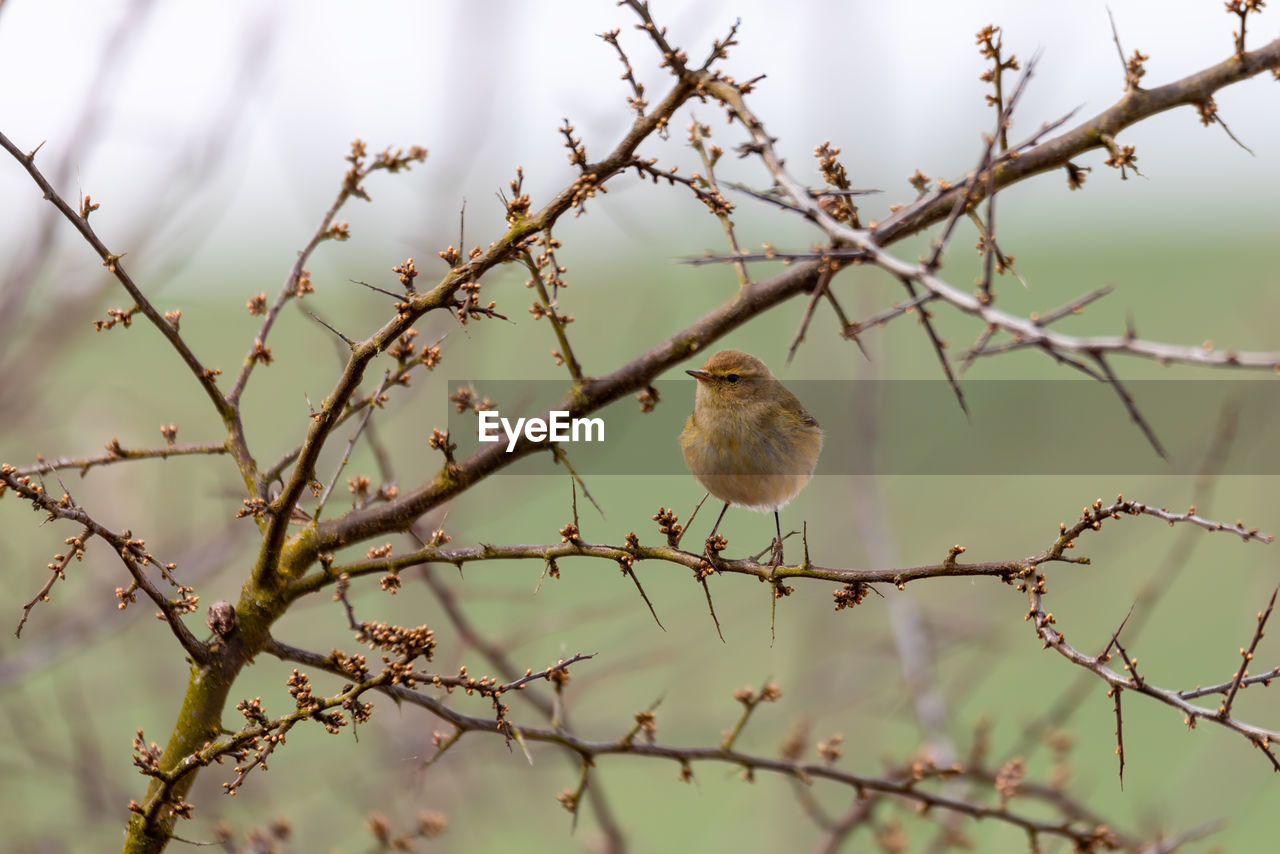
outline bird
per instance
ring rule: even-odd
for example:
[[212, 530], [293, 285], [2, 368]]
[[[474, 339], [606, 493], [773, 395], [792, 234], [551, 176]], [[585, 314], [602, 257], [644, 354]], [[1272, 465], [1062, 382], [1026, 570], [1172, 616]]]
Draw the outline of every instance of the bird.
[[736, 350], [723, 350], [712, 355], [700, 369], [685, 372], [697, 380], [694, 408], [678, 438], [685, 463], [700, 485], [725, 504], [708, 539], [712, 539], [730, 505], [774, 513], [776, 534], [772, 547], [773, 566], [782, 566], [783, 554], [779, 511], [810, 482], [823, 444], [823, 433], [816, 420], [758, 357]]

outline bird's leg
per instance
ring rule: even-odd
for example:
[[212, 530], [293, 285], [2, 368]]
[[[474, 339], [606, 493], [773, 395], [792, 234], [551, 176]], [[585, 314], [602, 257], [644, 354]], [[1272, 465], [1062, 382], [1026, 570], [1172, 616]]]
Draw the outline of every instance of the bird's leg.
[[783, 564], [783, 541], [780, 529], [780, 521], [779, 512], [775, 510], [775, 524], [777, 537], [774, 541], [772, 548], [772, 565], [775, 569]]
[[724, 506], [718, 517], [708, 538], [714, 537], [719, 526], [730, 505], [729, 502], [725, 502]]
[[717, 557], [719, 552], [723, 547], [719, 549], [713, 548], [713, 543], [715, 540], [718, 527], [727, 511], [729, 507], [729, 502], [725, 502], [724, 506], [721, 511], [707, 539], [704, 554], [712, 564], [714, 566]]

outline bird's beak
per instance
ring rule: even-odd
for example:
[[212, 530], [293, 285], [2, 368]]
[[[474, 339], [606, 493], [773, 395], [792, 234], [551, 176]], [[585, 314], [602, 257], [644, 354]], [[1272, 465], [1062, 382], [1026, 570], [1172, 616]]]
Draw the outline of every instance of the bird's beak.
[[686, 373], [698, 380], [707, 380], [711, 379], [711, 375], [705, 371], [699, 370], [687, 370]]

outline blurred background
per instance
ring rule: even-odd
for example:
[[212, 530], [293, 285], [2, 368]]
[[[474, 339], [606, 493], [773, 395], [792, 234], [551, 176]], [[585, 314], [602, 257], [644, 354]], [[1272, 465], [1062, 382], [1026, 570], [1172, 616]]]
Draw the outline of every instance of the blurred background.
[[[426, 282], [445, 270], [435, 253], [459, 240], [459, 212], [465, 202], [465, 246], [486, 245], [503, 231], [501, 193], [522, 165], [535, 209], [575, 177], [556, 128], [567, 117], [593, 159], [610, 150], [632, 122], [616, 53], [595, 35], [615, 27], [652, 102], [668, 84], [632, 13], [609, 2], [377, 4], [314, 2], [187, 4], [5, 0], [0, 14], [0, 129], [37, 161], [68, 200], [88, 192], [101, 207], [90, 221], [162, 312], [181, 309], [183, 337], [230, 382], [259, 325], [244, 302], [277, 291], [338, 189], [350, 143], [429, 149], [426, 163], [365, 182], [373, 203], [349, 202], [350, 241], [323, 244], [307, 264], [316, 290], [303, 304], [353, 338], [365, 338], [390, 315], [385, 300], [350, 280], [396, 288], [392, 266], [414, 256]], [[1022, 595], [991, 580], [932, 581], [834, 613], [828, 584], [806, 583], [779, 605], [771, 643], [769, 590], [740, 576], [712, 580], [726, 645], [718, 641], [699, 587], [670, 566], [637, 566], [665, 633], [612, 565], [564, 560], [562, 579], [541, 581], [538, 561], [430, 570], [520, 668], [540, 669], [575, 651], [600, 653], [574, 669], [567, 701], [581, 735], [614, 739], [659, 698], [658, 738], [677, 745], [713, 745], [738, 716], [733, 690], [774, 679], [784, 696], [757, 713], [738, 745], [771, 756], [795, 730], [845, 735], [844, 769], [873, 775], [923, 750], [964, 756], [985, 721], [994, 761], [1020, 751], [1037, 781], [1055, 774], [1055, 751], [1021, 738], [1081, 676], [1032, 636]], [[974, 166], [993, 121], [973, 33], [1000, 24], [1006, 51], [1041, 58], [1009, 136], [1018, 140], [1076, 108], [1078, 121], [1114, 103], [1124, 83], [1104, 4], [1099, 2], [653, 3], [652, 14], [695, 61], [740, 17], [739, 42], [722, 67], [738, 80], [767, 74], [750, 99], [798, 178], [819, 184], [813, 148], [830, 139], [856, 186], [885, 191], [862, 200], [864, 222], [913, 197], [911, 173], [956, 179]], [[1119, 334], [1130, 319], [1144, 338], [1277, 350], [1276, 183], [1280, 176], [1274, 81], [1266, 74], [1218, 93], [1219, 112], [1253, 156], [1182, 108], [1124, 132], [1143, 174], [1122, 180], [1097, 151], [1076, 160], [1094, 170], [1078, 192], [1053, 172], [1001, 193], [997, 234], [1027, 284], [1007, 275], [995, 283], [1002, 309], [1042, 313], [1105, 283], [1117, 291], [1061, 327], [1076, 334]], [[141, 781], [127, 759], [134, 731], [165, 743], [188, 672], [166, 629], [141, 605], [119, 613], [112, 593], [124, 571], [96, 542], [16, 638], [0, 635], [0, 819], [10, 851], [112, 851]], [[179, 443], [223, 438], [187, 371], [146, 324], [95, 333], [91, 321], [130, 301], [15, 161], [0, 162], [0, 461], [96, 455], [114, 437], [126, 448], [162, 446], [159, 424], [177, 423]], [[598, 850], [601, 832], [588, 810], [573, 835], [554, 794], [577, 784], [577, 770], [549, 749], [510, 753], [500, 740], [473, 736], [424, 773], [436, 720], [377, 698], [378, 712], [359, 740], [302, 727], [233, 802], [220, 794], [229, 767], [204, 772], [182, 837], [207, 841], [220, 821], [242, 832], [285, 815], [297, 850], [368, 850], [364, 819], [373, 810], [406, 827], [423, 808], [450, 818], [436, 850]], [[1150, 460], [1112, 473], [1050, 446], [1034, 475], [820, 475], [783, 514], [784, 527], [806, 526], [815, 563], [858, 567], [934, 563], [960, 542], [974, 561], [1037, 553], [1093, 499], [1124, 496], [1280, 531], [1273, 477], [1160, 474]], [[1274, 548], [1128, 518], [1079, 543], [1092, 566], [1050, 565], [1048, 605], [1079, 649], [1101, 648], [1139, 595], [1130, 649], [1154, 684], [1179, 688], [1229, 679], [1277, 576]], [[685, 191], [624, 177], [557, 228], [571, 340], [587, 374], [605, 374], [727, 300], [738, 286], [732, 268], [683, 266], [678, 259], [724, 249], [721, 225]], [[1098, 681], [1054, 738], [1071, 741], [1069, 791], [1123, 830], [1149, 834], [1226, 822], [1200, 849], [1261, 850], [1276, 803], [1268, 763], [1239, 738], [1135, 698], [1125, 706], [1126, 783], [1117, 783], [1112, 704]], [[199, 456], [62, 474], [62, 481], [104, 524], [132, 530], [195, 585], [203, 605], [234, 598], [255, 552], [230, 461]], [[813, 848], [822, 836], [781, 778], [744, 783], [733, 769], [702, 765], [687, 786], [675, 766], [618, 757], [601, 762], [596, 778], [636, 850]], [[420, 343], [445, 338], [442, 363], [373, 419], [404, 489], [438, 468], [425, 437], [448, 420], [450, 383], [561, 379], [550, 328], [528, 315], [524, 270], [492, 272], [481, 294], [514, 322], [423, 319]], [[937, 380], [937, 358], [913, 318], [866, 333], [867, 360], [821, 308], [792, 364], [783, 364], [805, 304], [793, 299], [720, 342], [759, 355], [785, 380]], [[291, 304], [272, 334], [274, 365], [257, 369], [244, 400], [250, 442], [260, 463], [295, 447], [342, 365], [334, 337]], [[542, 461], [489, 480], [425, 523], [448, 530], [455, 542], [556, 542], [571, 513], [565, 474]], [[1110, 3], [1124, 51], [1148, 53], [1146, 86], [1158, 86], [1228, 58], [1237, 21], [1215, 1]], [[659, 542], [651, 517], [662, 504], [686, 517], [702, 493], [688, 475], [589, 477], [603, 516], [579, 500], [585, 540]], [[12, 625], [71, 531], [0, 500], [0, 566]], [[490, 671], [414, 571], [397, 597], [357, 584], [359, 617], [432, 625], [440, 641], [439, 670]], [[355, 650], [341, 607], [320, 594], [277, 624], [277, 638], [306, 648]], [[729, 153], [743, 138], [710, 103], [680, 113], [667, 140], [649, 140], [640, 152], [684, 173], [703, 171], [684, 131], [695, 117]], [[745, 246], [809, 247], [819, 235], [779, 211], [736, 195], [738, 236]], [[867, 317], [904, 298], [897, 282], [863, 268], [842, 273], [834, 287], [852, 317]], [[964, 380], [1076, 381], [1046, 357], [1024, 352], [979, 361]], [[292, 668], [263, 656], [236, 687], [277, 715], [292, 707], [283, 682]], [[767, 517], [735, 509], [724, 520], [731, 554], [763, 549], [773, 528]], [[977, 276], [976, 233], [962, 223], [942, 273], [961, 287]], [[1262, 379], [1129, 360], [1112, 364], [1131, 379]], [[827, 441], [874, 457], [878, 401], [848, 401], [868, 428]], [[1027, 411], [1027, 432], [1116, 420], [1107, 412]], [[962, 824], [981, 851], [1025, 851], [1025, 836], [1001, 826]], [[981, 328], [940, 308], [934, 314], [955, 355]], [[924, 422], [940, 436], [975, 429], [950, 401]], [[1276, 704], [1257, 689], [1240, 697], [1240, 717], [1265, 726]], [[876, 816], [881, 828], [901, 820], [920, 851], [935, 835], [895, 808]], [[765, 187], [762, 170], [728, 155], [719, 177]], [[1266, 444], [1268, 434], [1223, 432], [1227, 456]], [[818, 785], [818, 807], [839, 816], [852, 793]], [[925, 733], [915, 713], [923, 690], [945, 711]], [[1251, 46], [1275, 37], [1274, 13], [1250, 20]], [[374, 456], [362, 445], [346, 474], [378, 475]], [[488, 715], [488, 701], [457, 696], [459, 709]], [[692, 384], [659, 405], [688, 410]], [[860, 830], [845, 850], [872, 848], [872, 831]], [[541, 723], [516, 697], [513, 720]], [[909, 259], [925, 249], [920, 239], [894, 248]], [[642, 417], [623, 402], [618, 419]]]

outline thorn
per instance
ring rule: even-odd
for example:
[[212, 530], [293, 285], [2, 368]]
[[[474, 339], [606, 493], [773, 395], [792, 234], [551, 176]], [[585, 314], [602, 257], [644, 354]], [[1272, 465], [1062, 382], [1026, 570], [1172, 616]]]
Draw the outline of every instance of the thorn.
[[357, 342], [349, 338], [337, 329], [308, 309], [302, 309], [307, 314], [314, 320], [342, 339], [351, 349], [355, 348]]
[[705, 593], [710, 612], [716, 627], [717, 633], [722, 643], [726, 642], [716, 615], [709, 588], [705, 578], [701, 581]]

